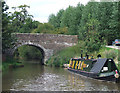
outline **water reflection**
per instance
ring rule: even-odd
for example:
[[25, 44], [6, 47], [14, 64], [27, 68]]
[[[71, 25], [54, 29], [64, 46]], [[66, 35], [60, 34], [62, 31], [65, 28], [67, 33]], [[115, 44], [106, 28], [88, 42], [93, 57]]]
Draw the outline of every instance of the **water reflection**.
[[120, 90], [120, 85], [113, 83], [107, 82], [103, 82], [95, 80], [90, 79], [68, 71], [67, 69], [54, 67], [48, 67], [40, 65], [38, 64], [40, 63], [26, 63], [25, 66], [26, 67], [14, 69], [10, 70], [7, 72], [3, 74], [3, 90], [7, 90], [22, 91], [20, 90], [27, 91], [102, 91], [100, 90], [107, 91], [113, 91]]

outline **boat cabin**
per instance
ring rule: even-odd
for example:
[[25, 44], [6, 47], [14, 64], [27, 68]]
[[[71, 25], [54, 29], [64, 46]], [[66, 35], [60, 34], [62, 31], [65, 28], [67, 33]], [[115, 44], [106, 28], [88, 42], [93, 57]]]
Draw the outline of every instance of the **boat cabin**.
[[112, 72], [115, 71], [113, 72], [117, 71], [119, 74], [119, 71], [116, 66], [113, 60], [113, 59], [102, 58], [96, 59], [91, 59], [77, 58], [71, 58], [69, 64], [69, 68], [78, 70], [82, 70], [88, 72], [97, 73], [101, 73]]
[[82, 56], [82, 55], [81, 53], [81, 58], [71, 58], [69, 64], [68, 70], [82, 75], [85, 76], [90, 77], [96, 79], [109, 81], [120, 82], [120, 75], [119, 71], [116, 66], [114, 61], [112, 60], [114, 59], [108, 58], [110, 59], [106, 58], [101, 58], [101, 57], [100, 53], [97, 57], [99, 58], [97, 59], [93, 59], [93, 56], [90, 60], [89, 55], [88, 56], [86, 52], [86, 58]]

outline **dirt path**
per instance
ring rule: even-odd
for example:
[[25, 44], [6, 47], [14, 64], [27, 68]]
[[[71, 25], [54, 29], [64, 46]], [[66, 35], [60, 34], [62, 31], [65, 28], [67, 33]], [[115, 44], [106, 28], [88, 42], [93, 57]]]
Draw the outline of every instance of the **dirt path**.
[[119, 49], [120, 51], [120, 46], [105, 46], [109, 48]]

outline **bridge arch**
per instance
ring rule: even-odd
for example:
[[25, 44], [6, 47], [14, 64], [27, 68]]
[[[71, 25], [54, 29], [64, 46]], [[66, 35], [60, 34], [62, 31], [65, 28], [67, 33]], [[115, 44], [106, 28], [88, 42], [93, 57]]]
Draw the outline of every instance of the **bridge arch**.
[[42, 46], [39, 44], [38, 44], [31, 42], [21, 42], [23, 43], [19, 43], [18, 45], [15, 45], [11, 52], [12, 52], [12, 56], [13, 54], [14, 56], [15, 50], [24, 45], [27, 45], [32, 46], [37, 48], [41, 51], [42, 55], [42, 61], [41, 59], [43, 65], [44, 63], [46, 60], [45, 61], [46, 57], [46, 49]]
[[78, 36], [76, 35], [64, 35], [58, 34], [60, 35], [56, 34], [49, 34], [33, 33], [12, 33], [17, 40], [16, 41], [14, 44], [13, 48], [11, 48], [4, 52], [12, 57], [13, 55], [13, 54], [17, 48], [23, 45], [29, 45], [34, 46], [41, 50], [43, 52], [44, 56], [44, 63], [54, 54], [64, 48], [69, 47], [70, 47], [77, 44], [78, 40]]

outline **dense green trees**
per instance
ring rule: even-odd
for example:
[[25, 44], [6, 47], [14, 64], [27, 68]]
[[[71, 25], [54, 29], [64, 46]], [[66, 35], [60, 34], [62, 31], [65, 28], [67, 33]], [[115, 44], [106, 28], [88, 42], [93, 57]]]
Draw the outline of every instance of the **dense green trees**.
[[[9, 48], [12, 48], [16, 40], [16, 38], [11, 34], [14, 33], [31, 33], [33, 29], [37, 28], [40, 23], [38, 21], [34, 21], [32, 18], [32, 15], [29, 15], [27, 11], [28, 10], [26, 9], [30, 7], [26, 5], [21, 5], [17, 7], [13, 7], [13, 9], [16, 11], [12, 12], [14, 13], [8, 12], [7, 11], [9, 8], [5, 2], [3, 2], [5, 1], [1, 2], [0, 3], [2, 3], [2, 52], [3, 54], [7, 52]], [[26, 59], [29, 58], [36, 58], [40, 59], [41, 53], [40, 51], [33, 47], [32, 48], [28, 46], [29, 47], [26, 47], [18, 49], [19, 50], [21, 51], [15, 53], [17, 54], [14, 55], [20, 54], [19, 57], [23, 57], [23, 55]], [[31, 51], [30, 53], [27, 51]], [[38, 56], [39, 54], [39, 58]]]
[[58, 11], [60, 12], [57, 13], [57, 16], [56, 16], [53, 14], [52, 13], [49, 17], [49, 23], [51, 24], [56, 28], [62, 27], [60, 26], [61, 24], [61, 18], [64, 12], [64, 10], [62, 9]]
[[16, 39], [12, 38], [11, 33], [40, 33], [59, 34], [63, 34], [78, 35], [80, 41], [84, 41], [86, 47], [85, 47], [88, 51], [92, 51], [99, 50], [100, 46], [106, 44], [111, 44], [114, 39], [120, 38], [120, 30], [119, 32], [120, 26], [120, 2], [90, 2], [86, 5], [83, 5], [79, 3], [78, 4], [76, 7], [70, 6], [67, 9], [63, 10], [64, 9], [59, 10], [57, 14], [51, 14], [49, 17], [48, 23], [42, 23], [33, 20], [33, 16], [28, 13], [27, 9], [31, 7], [26, 5], [21, 5], [17, 7], [13, 7], [14, 11], [13, 13], [9, 13], [5, 11], [10, 8], [4, 3], [6, 2], [2, 2], [2, 13], [3, 11], [2, 18], [2, 26], [3, 24], [2, 32], [3, 36], [2, 37], [3, 42], [2, 47], [3, 45], [3, 51], [4, 51], [10, 47], [15, 40]]
[[47, 23], [39, 23], [38, 27], [31, 32], [34, 33], [48, 33], [52, 32], [54, 28], [51, 24]]
[[14, 39], [11, 35], [12, 31], [10, 25], [9, 26], [10, 22], [9, 17], [10, 17], [6, 11], [10, 8], [5, 4], [7, 3], [4, 2], [0, 2], [1, 3], [2, 3], [2, 53], [6, 53], [4, 52], [8, 50], [6, 49], [10, 49], [8, 48], [12, 47], [12, 43], [14, 42]]
[[14, 29], [11, 29], [15, 32], [20, 33], [31, 33], [32, 30], [38, 27], [38, 24], [39, 22], [33, 20], [32, 18], [33, 16], [28, 13], [27, 8], [30, 8], [30, 6], [25, 5], [21, 5], [17, 7], [12, 7], [14, 10], [14, 12], [9, 14], [10, 15], [11, 27]]
[[55, 34], [67, 34], [68, 33], [68, 29], [65, 27], [60, 27], [56, 28], [52, 25], [49, 23], [39, 23], [38, 27], [36, 29], [32, 30], [32, 33], [42, 33]]
[[[79, 35], [79, 39], [82, 40], [86, 41], [88, 45], [92, 46], [92, 45], [96, 44], [99, 46], [96, 48], [100, 47], [100, 45], [106, 42], [107, 44], [111, 44], [114, 39], [119, 38], [120, 38], [119, 25], [120, 25], [119, 18], [120, 20], [119, 11], [118, 7], [120, 7], [120, 2], [90, 2], [86, 5], [79, 4], [75, 7], [69, 6], [66, 10], [62, 10], [62, 14], [61, 12], [61, 9], [56, 16], [53, 14], [49, 16], [49, 23], [51, 23], [55, 28], [62, 27], [67, 27], [68, 31], [68, 33], [66, 34]], [[58, 14], [61, 13], [62, 15], [58, 18]], [[56, 27], [56, 24], [60, 24], [58, 25]]]

